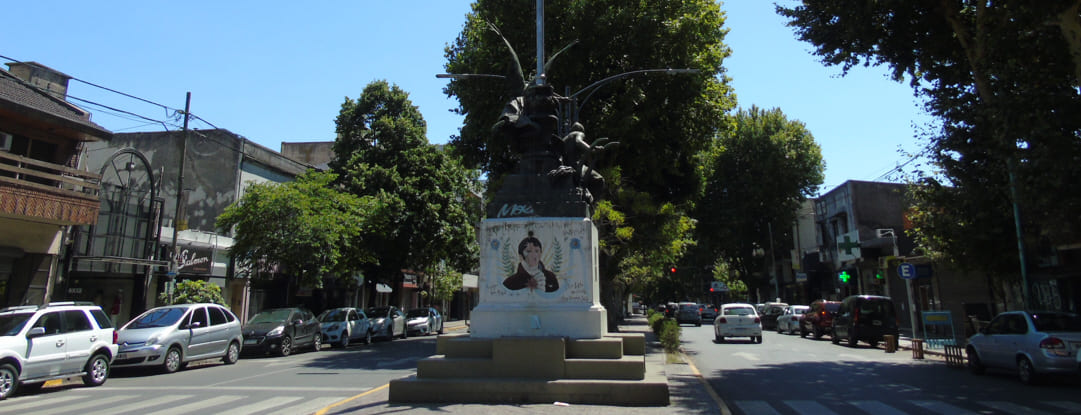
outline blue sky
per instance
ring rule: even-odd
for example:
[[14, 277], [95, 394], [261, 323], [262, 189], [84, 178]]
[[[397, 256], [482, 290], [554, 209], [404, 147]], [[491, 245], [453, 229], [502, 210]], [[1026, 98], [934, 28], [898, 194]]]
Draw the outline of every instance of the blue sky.
[[[80, 104], [93, 112], [93, 120], [115, 132], [158, 131], [182, 126], [172, 110], [183, 109], [186, 91], [192, 93], [191, 112], [207, 122], [192, 122], [192, 128], [224, 128], [277, 151], [282, 142], [330, 141], [334, 139], [334, 120], [345, 97], [356, 98], [367, 83], [383, 78], [407, 91], [428, 122], [429, 141], [442, 144], [458, 130], [462, 120], [448, 111], [456, 105], [441, 92], [446, 82], [434, 76], [443, 72], [444, 48], [460, 31], [471, 2], [463, 0], [335, 1], [316, 2], [194, 1], [179, 3], [136, 1], [24, 1], [5, 4], [5, 34], [0, 40], [0, 64], [15, 60], [39, 62], [73, 77], [171, 108], [165, 109], [73, 80], [68, 95], [139, 115], [133, 116], [95, 105]], [[726, 39], [734, 54], [724, 62], [742, 107], [779, 108], [791, 119], [804, 122], [822, 148], [827, 167], [823, 193], [847, 180], [884, 180], [882, 175], [906, 160], [897, 151], [919, 152], [915, 127], [927, 122], [908, 86], [888, 80], [886, 68], [858, 68], [842, 79], [838, 68], [824, 68], [810, 52], [810, 46], [796, 41], [792, 32], [773, 11], [773, 2], [762, 0], [732, 0], [722, 4], [730, 31]]]

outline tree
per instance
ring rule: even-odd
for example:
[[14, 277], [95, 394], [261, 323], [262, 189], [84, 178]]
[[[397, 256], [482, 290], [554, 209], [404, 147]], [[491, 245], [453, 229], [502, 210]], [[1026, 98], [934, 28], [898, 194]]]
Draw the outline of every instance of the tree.
[[[724, 16], [716, 2], [703, 0], [651, 2], [553, 0], [545, 3], [545, 43], [557, 51], [568, 45], [546, 71], [546, 81], [558, 90], [573, 93], [610, 76], [643, 69], [688, 68], [700, 70], [699, 74], [670, 76], [655, 74], [630, 76], [600, 85], [578, 97], [583, 99], [578, 117], [591, 138], [608, 137], [622, 144], [607, 155], [600, 170], [608, 183], [607, 204], [596, 208], [594, 219], [601, 235], [601, 277], [602, 303], [611, 310], [619, 310], [624, 296], [615, 280], [617, 275], [660, 275], [662, 268], [671, 264], [671, 257], [655, 263], [652, 252], [676, 244], [684, 235], [662, 232], [677, 223], [689, 224], [688, 202], [701, 190], [695, 155], [706, 148], [716, 131], [725, 125], [725, 114], [736, 102], [721, 64], [730, 52], [724, 42]], [[489, 193], [498, 190], [500, 176], [514, 168], [515, 160], [507, 143], [501, 141], [490, 131], [505, 103], [521, 92], [523, 84], [516, 74], [521, 67], [527, 80], [536, 77], [535, 17], [521, 0], [483, 0], [476, 2], [459, 37], [446, 50], [448, 73], [509, 75], [507, 84], [482, 78], [451, 80], [445, 92], [459, 100], [458, 112], [466, 117], [460, 136], [452, 137], [453, 148], [469, 166], [477, 166], [490, 177]], [[512, 45], [521, 64], [517, 67], [506, 44]], [[499, 28], [505, 40], [491, 26]]]
[[329, 166], [338, 176], [336, 183], [357, 197], [374, 197], [386, 202], [387, 212], [378, 232], [359, 236], [354, 243], [362, 246], [380, 261], [366, 263], [364, 274], [373, 280], [390, 283], [400, 289], [403, 269], [427, 270], [443, 263], [453, 269], [473, 269], [478, 260], [474, 226], [480, 215], [474, 195], [477, 191], [476, 174], [466, 168], [454, 157], [429, 144], [426, 138], [426, 125], [417, 107], [413, 105], [404, 91], [383, 81], [375, 81], [366, 86], [360, 96], [354, 100], [346, 99], [336, 120], [338, 137], [334, 145], [334, 157]]
[[785, 241], [784, 236], [795, 221], [798, 208], [808, 197], [812, 197], [824, 179], [824, 164], [820, 148], [802, 122], [789, 120], [779, 109], [763, 110], [753, 106], [747, 110], [740, 110], [734, 118], [735, 127], [720, 134], [703, 158], [705, 190], [697, 204], [695, 216], [698, 220], [697, 238], [704, 253], [697, 256], [704, 259], [718, 258], [729, 272], [753, 287], [757, 285], [750, 277], [754, 271], [762, 269], [771, 262], [756, 253], [766, 251], [770, 246], [770, 239]]
[[324, 277], [345, 277], [364, 264], [376, 262], [378, 257], [362, 242], [371, 237], [383, 217], [386, 204], [377, 197], [360, 197], [338, 190], [331, 185], [337, 177], [332, 174], [309, 171], [292, 182], [250, 184], [242, 198], [227, 208], [217, 219], [218, 229], [234, 231], [234, 244], [230, 251], [231, 258], [238, 263], [251, 265], [259, 271], [270, 271], [276, 264], [307, 286], [320, 288]]
[[[1081, 174], [1080, 119], [1075, 116], [1081, 108], [1081, 1], [1047, 2], [1029, 0], [1009, 2], [945, 1], [872, 2], [844, 0], [840, 1], [805, 1], [798, 7], [776, 9], [794, 26], [798, 38], [812, 44], [826, 65], [841, 65], [846, 71], [857, 64], [889, 66], [896, 80], [907, 78], [916, 91], [926, 99], [926, 109], [940, 120], [942, 129], [928, 138], [927, 151], [936, 176], [917, 176], [915, 182], [926, 185], [916, 199], [920, 231], [924, 252], [937, 250], [966, 268], [996, 275], [1013, 274], [1017, 268], [1017, 237], [1008, 236], [1015, 211], [1022, 220], [1023, 240], [1042, 241], [1049, 244], [1076, 240], [1081, 233], [1081, 219], [1075, 214], [1081, 207], [1081, 183], [1063, 179]], [[1002, 272], [1002, 259], [1012, 260], [1012, 271]]]
[[226, 305], [219, 286], [202, 280], [186, 280], [177, 282], [174, 295], [170, 296], [169, 294], [164, 292], [159, 295], [159, 301], [164, 305], [201, 303], [212, 303]]

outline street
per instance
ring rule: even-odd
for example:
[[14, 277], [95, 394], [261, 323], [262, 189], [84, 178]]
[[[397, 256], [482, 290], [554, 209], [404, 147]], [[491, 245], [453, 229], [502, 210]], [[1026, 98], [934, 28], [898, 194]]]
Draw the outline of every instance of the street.
[[234, 365], [224, 365], [219, 360], [196, 363], [174, 374], [164, 374], [154, 371], [131, 369], [114, 369], [105, 385], [95, 388], [85, 387], [77, 380], [58, 387], [46, 388], [37, 393], [21, 394], [0, 403], [0, 414], [19, 414], [34, 413], [91, 415], [96, 414], [186, 414], [227, 413], [231, 415], [254, 414], [310, 414], [328, 406], [386, 384], [392, 379], [415, 373], [417, 360], [435, 354], [435, 335], [375, 342], [370, 345], [356, 344], [344, 349], [324, 347], [320, 352], [302, 350], [290, 356], [244, 357]]
[[702, 375], [735, 414], [837, 414], [860, 413], [885, 414], [1050, 414], [1081, 413], [1081, 396], [1076, 378], [1050, 379], [1038, 386], [1023, 386], [1013, 373], [998, 372], [976, 377], [965, 369], [947, 367], [941, 358], [913, 360], [909, 350], [886, 354], [882, 346], [871, 348], [862, 342], [855, 348], [832, 344], [828, 335], [819, 340], [764, 330], [762, 345], [739, 338], [720, 344], [715, 343], [712, 326], [705, 322], [702, 327], [682, 326], [682, 339], [685, 352]]

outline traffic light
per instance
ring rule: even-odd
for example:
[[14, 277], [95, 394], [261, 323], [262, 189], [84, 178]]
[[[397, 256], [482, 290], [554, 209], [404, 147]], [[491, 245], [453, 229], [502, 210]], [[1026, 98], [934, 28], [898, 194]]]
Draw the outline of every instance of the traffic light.
[[670, 269], [669, 268], [671, 274], [675, 274], [677, 272], [677, 268], [675, 266], [671, 266]]
[[838, 276], [839, 280], [843, 283], [848, 283], [848, 282], [851, 277], [847, 272], [848, 271], [841, 271], [841, 272]]

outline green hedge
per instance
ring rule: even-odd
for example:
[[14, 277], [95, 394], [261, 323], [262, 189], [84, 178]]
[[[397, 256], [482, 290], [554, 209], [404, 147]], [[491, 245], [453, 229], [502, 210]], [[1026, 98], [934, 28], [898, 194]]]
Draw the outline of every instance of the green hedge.
[[681, 328], [677, 322], [673, 319], [665, 318], [665, 314], [651, 310], [647, 315], [648, 322], [653, 332], [658, 338], [665, 350], [669, 352], [675, 352], [679, 350], [681, 332]]

